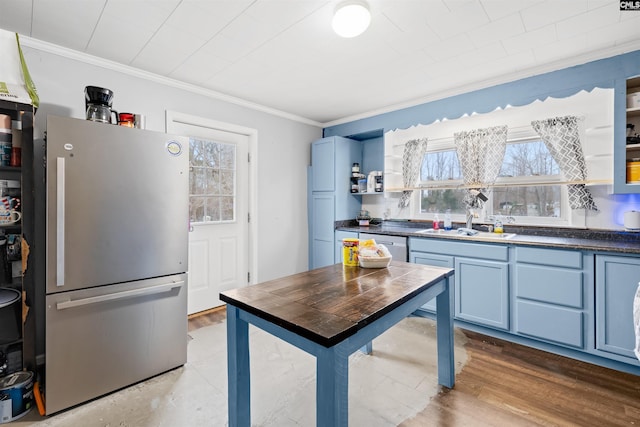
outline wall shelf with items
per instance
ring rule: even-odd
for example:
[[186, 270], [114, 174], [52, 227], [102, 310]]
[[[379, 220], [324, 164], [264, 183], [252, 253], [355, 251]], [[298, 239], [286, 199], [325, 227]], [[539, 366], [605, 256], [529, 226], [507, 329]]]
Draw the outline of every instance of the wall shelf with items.
[[[382, 171], [372, 171], [368, 174], [363, 174], [356, 170], [352, 170], [352, 174], [349, 179], [350, 192], [352, 196], [371, 195], [380, 195], [384, 194], [384, 175]], [[354, 164], [355, 167], [358, 164]]]
[[626, 171], [626, 184], [635, 186], [640, 184], [640, 77], [634, 77], [626, 81], [626, 127], [625, 149]]
[[[0, 341], [0, 377], [24, 369], [35, 371], [36, 366], [35, 357], [35, 316], [32, 309], [23, 313], [23, 306], [34, 307], [35, 288], [32, 270], [25, 269], [26, 262], [21, 261], [23, 253], [29, 254], [29, 245], [24, 242], [32, 242], [34, 233], [33, 204], [33, 179], [29, 165], [33, 158], [33, 124], [35, 109], [32, 105], [0, 100], [0, 135], [0, 212], [0, 288], [8, 289], [20, 296], [14, 304], [0, 307], [0, 316], [3, 320], [2, 326], [3, 332]], [[15, 323], [7, 326], [3, 321], [15, 318]], [[4, 330], [5, 326], [13, 331]]]

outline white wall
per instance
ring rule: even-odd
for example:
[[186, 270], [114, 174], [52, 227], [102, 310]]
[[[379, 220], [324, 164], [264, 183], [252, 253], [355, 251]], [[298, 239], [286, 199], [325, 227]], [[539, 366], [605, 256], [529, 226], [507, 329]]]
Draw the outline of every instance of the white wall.
[[310, 163], [310, 143], [323, 135], [320, 127], [219, 100], [112, 69], [44, 50], [23, 46], [26, 63], [40, 96], [40, 107], [36, 115], [36, 137], [41, 137], [46, 127], [47, 114], [84, 118], [84, 88], [88, 85], [105, 87], [115, 91], [113, 108], [121, 112], [140, 113], [146, 115], [147, 129], [165, 131], [165, 110], [171, 110], [256, 129], [258, 133], [257, 173], [258, 181], [257, 195], [259, 211], [251, 216], [258, 221], [258, 272], [253, 271], [254, 279], [263, 281], [307, 270], [308, 266], [307, 190], [307, 167]]

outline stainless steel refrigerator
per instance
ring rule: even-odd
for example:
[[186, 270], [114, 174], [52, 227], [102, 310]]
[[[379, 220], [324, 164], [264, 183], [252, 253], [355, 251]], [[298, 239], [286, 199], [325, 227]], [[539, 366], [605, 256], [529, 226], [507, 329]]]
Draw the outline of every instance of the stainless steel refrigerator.
[[47, 414], [51, 414], [127, 386], [184, 364], [187, 352], [187, 308], [189, 139], [156, 132], [70, 118], [48, 116], [47, 121], [46, 156], [46, 226], [45, 369], [44, 382]]

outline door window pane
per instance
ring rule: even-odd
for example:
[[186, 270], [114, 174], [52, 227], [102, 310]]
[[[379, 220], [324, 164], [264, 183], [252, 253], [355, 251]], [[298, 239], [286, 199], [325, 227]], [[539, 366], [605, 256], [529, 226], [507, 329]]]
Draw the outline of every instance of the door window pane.
[[236, 181], [235, 183], [236, 145], [190, 138], [190, 221], [193, 223], [202, 222], [236, 221], [235, 214]]

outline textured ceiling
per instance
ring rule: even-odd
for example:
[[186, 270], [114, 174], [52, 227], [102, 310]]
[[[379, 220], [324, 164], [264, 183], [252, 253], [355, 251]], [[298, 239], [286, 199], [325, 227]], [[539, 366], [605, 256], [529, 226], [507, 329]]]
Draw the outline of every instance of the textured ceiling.
[[640, 49], [640, 12], [619, 11], [619, 1], [597, 0], [368, 0], [373, 17], [369, 30], [355, 39], [342, 39], [331, 31], [331, 15], [338, 1], [307, 0], [0, 0], [0, 27], [31, 38], [96, 56], [221, 93], [326, 125], [385, 111], [625, 52]]

